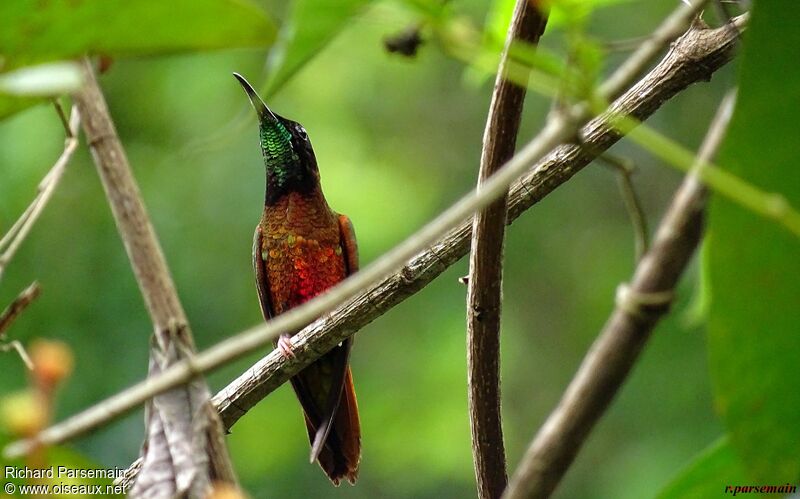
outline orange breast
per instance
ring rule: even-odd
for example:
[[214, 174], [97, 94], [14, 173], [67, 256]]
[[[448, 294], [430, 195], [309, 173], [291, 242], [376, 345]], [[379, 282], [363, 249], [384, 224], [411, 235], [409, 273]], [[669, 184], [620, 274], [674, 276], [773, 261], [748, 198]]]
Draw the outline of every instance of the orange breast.
[[338, 224], [335, 216], [326, 205], [321, 206], [313, 200], [290, 195], [286, 200], [268, 210], [262, 222], [262, 232], [268, 235], [262, 239], [262, 254], [265, 258], [267, 278], [270, 284], [270, 298], [275, 314], [279, 314], [310, 299], [343, 280], [346, 274]]

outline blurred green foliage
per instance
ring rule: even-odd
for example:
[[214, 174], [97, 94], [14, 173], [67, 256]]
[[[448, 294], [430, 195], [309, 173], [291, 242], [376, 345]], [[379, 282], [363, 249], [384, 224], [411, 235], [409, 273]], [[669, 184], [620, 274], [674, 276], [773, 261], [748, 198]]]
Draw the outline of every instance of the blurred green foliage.
[[738, 456], [731, 446], [727, 438], [722, 438], [700, 454], [697, 459], [690, 463], [658, 497], [658, 499], [671, 499], [717, 497], [728, 486], [744, 485], [748, 483], [743, 479], [747, 474], [741, 464]]
[[[348, 17], [341, 34], [305, 66], [268, 103], [278, 112], [304, 124], [315, 146], [326, 195], [333, 208], [352, 217], [365, 265], [408, 235], [474, 185], [491, 85], [464, 84], [464, 65], [445, 56], [434, 41], [423, 46], [414, 60], [385, 53], [381, 39], [419, 21], [419, 10], [402, 3], [377, 2], [358, 17]], [[261, 320], [250, 265], [251, 236], [263, 203], [263, 169], [252, 112], [230, 72], [239, 71], [255, 82], [264, 77], [266, 49], [233, 50], [117, 59], [101, 82], [201, 349]], [[464, 327], [465, 288], [456, 282], [467, 270], [462, 261], [429, 286], [359, 332], [352, 359], [363, 428], [363, 462], [358, 486], [333, 489], [318, 468], [307, 463], [307, 442], [299, 407], [288, 386], [274, 393], [238, 422], [228, 440], [241, 483], [253, 497], [473, 497], [474, 493], [466, 399]], [[533, 434], [554, 405], [611, 310], [616, 286], [630, 277], [634, 265], [632, 232], [612, 172], [593, 165], [515, 222], [509, 231], [506, 252], [503, 358], [504, 427], [510, 468], [514, 468]], [[58, 397], [59, 420], [144, 377], [150, 324], [89, 155], [82, 147], [43, 216], [0, 283], [0, 304], [6, 304], [34, 278], [42, 282], [43, 294], [9, 331], [12, 338], [56, 337], [73, 345], [76, 371]], [[556, 497], [638, 498], [654, 496], [682, 466], [724, 431], [713, 410], [703, 328], [685, 319], [696, 283], [694, 268], [682, 285], [674, 312], [660, 325], [631, 378], [593, 434], [557, 492]], [[4, 232], [24, 209], [64, 143], [60, 122], [51, 108], [40, 105], [0, 123], [0, 231]], [[725, 88], [732, 86], [735, 72], [728, 66], [706, 84], [694, 86], [663, 106], [649, 124], [692, 149], [696, 148]], [[674, 0], [616, 2], [595, 11], [584, 20], [588, 36], [595, 40], [627, 39], [646, 34], [676, 6]], [[105, 466], [127, 466], [137, 454], [143, 433], [140, 411], [74, 442], [74, 449]], [[653, 225], [663, 212], [681, 176], [625, 141], [612, 149], [640, 165], [634, 181]], [[0, 355], [0, 394], [13, 392], [26, 384], [24, 366], [13, 354]], [[520, 142], [534, 136], [549, 108], [549, 100], [532, 94], [526, 103]], [[489, 6], [477, 0], [463, 0], [451, 6], [466, 23], [483, 26]], [[262, 9], [285, 26], [300, 10], [278, 0], [261, 0]], [[257, 358], [253, 355], [208, 376], [213, 388], [220, 388]], [[563, 53], [566, 34], [554, 29], [541, 40], [546, 49]], [[185, 28], [192, 16], [162, 18], [161, 32]], [[215, 36], [211, 28], [192, 31], [198, 48]], [[600, 74], [605, 74], [627, 54], [609, 53]], [[285, 65], [298, 62], [288, 49]]]
[[338, 34], [354, 16], [365, 8], [372, 0], [322, 0], [304, 1], [292, 1], [289, 13], [285, 21], [278, 41], [271, 50], [267, 61], [268, 79], [262, 92], [264, 97], [269, 98], [280, 88], [305, 64]]
[[[800, 239], [783, 228], [720, 197], [711, 205], [709, 223], [708, 275], [710, 287], [709, 346], [716, 405], [730, 433], [730, 441], [755, 481], [781, 484], [800, 480], [800, 393], [797, 389], [799, 371], [797, 359], [800, 342]], [[785, 15], [793, 4], [785, 1], [757, 3], [743, 53], [737, 109], [719, 160], [729, 171], [770, 192], [780, 193], [791, 206], [800, 206], [800, 180], [796, 166], [798, 144], [786, 138], [796, 134], [796, 118], [800, 105], [800, 71], [788, 70], [775, 62], [800, 58], [800, 32], [795, 27], [800, 18], [792, 9], [792, 16]]]

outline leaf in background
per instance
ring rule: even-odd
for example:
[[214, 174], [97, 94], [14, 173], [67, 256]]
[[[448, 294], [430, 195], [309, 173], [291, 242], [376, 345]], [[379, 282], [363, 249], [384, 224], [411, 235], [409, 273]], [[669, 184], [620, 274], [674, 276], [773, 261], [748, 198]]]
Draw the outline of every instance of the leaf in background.
[[[763, 483], [794, 482], [800, 479], [800, 284], [800, 239], [781, 227], [719, 196], [715, 196], [710, 209], [707, 269], [711, 299], [709, 313], [709, 354], [716, 404], [729, 431], [731, 444], [754, 479]], [[794, 62], [800, 60], [800, 12], [792, 0], [755, 1], [752, 20], [745, 37], [744, 51], [739, 77], [739, 102], [718, 162], [732, 173], [768, 191], [780, 193], [794, 206], [800, 205], [800, 175], [798, 169], [797, 120], [800, 113], [800, 68]]]
[[[116, 56], [135, 56], [184, 51], [250, 46], [266, 47], [275, 39], [275, 26], [260, 8], [246, 0], [175, 0], [160, 2], [145, 0], [55, 0], [34, 2], [30, 0], [2, 0], [0, 4], [0, 59], [3, 71], [48, 61], [75, 58], [86, 53]], [[0, 119], [37, 101], [0, 97]]]
[[723, 437], [700, 453], [694, 460], [671, 481], [657, 497], [657, 499], [687, 499], [722, 496], [727, 485], [744, 484], [748, 483], [746, 474], [737, 455], [730, 445], [728, 439]]
[[174, 0], [167, 2], [155, 2], [148, 0], [52, 0], [45, 2], [35, 2], [28, 0], [4, 0], [0, 5], [0, 17], [3, 21], [3, 28], [0, 32], [0, 53], [5, 59], [5, 70], [38, 62], [76, 57], [87, 52], [115, 56], [146, 55], [191, 50], [251, 46], [266, 46], [273, 41], [276, 28], [260, 8], [244, 0]]
[[281, 30], [279, 38], [270, 53], [267, 64], [269, 73], [263, 92], [266, 98], [270, 97], [304, 65], [328, 44], [362, 8], [369, 4], [372, 0], [294, 0], [290, 13]]
[[0, 95], [0, 120], [1, 120], [26, 109], [38, 103], [43, 102], [39, 99], [33, 98], [23, 98]]
[[83, 80], [80, 65], [74, 62], [55, 62], [17, 69], [7, 73], [0, 74], [0, 94], [6, 94], [31, 97], [36, 96], [41, 97], [56, 96], [77, 91], [81, 87]]

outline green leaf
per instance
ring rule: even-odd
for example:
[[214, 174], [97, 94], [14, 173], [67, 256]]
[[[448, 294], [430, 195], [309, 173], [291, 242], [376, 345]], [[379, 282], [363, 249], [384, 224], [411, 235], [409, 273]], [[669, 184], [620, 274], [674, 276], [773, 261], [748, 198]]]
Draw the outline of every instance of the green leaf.
[[657, 497], [659, 499], [674, 499], [716, 497], [724, 495], [726, 486], [733, 486], [750, 483], [738, 457], [725, 436], [703, 451], [694, 459], [671, 481]]
[[74, 62], [55, 62], [18, 69], [4, 74], [0, 74], [0, 93], [19, 96], [38, 97], [56, 96], [77, 91], [81, 87], [83, 80], [80, 65]]
[[10, 116], [16, 113], [24, 110], [38, 103], [44, 102], [40, 99], [32, 98], [24, 98], [8, 96], [0, 94], [0, 120]]
[[[716, 405], [729, 431], [731, 442], [751, 476], [762, 483], [796, 482], [800, 477], [800, 305], [800, 239], [777, 225], [720, 197], [715, 197], [710, 209], [707, 269], [711, 299], [709, 313], [709, 350]], [[788, 61], [800, 61], [800, 13], [792, 0], [756, 1], [746, 36], [739, 80], [739, 103], [718, 162], [732, 173], [768, 191], [779, 193], [794, 206], [800, 205], [800, 182], [797, 163], [797, 117], [800, 113], [800, 69]]]
[[117, 56], [145, 55], [190, 50], [269, 45], [274, 38], [275, 26], [256, 5], [244, 0], [173, 0], [166, 2], [156, 2], [148, 0], [52, 0], [45, 2], [29, 0], [4, 0], [0, 5], [0, 17], [3, 21], [3, 28], [0, 32], [0, 54], [5, 60], [5, 69], [51, 60], [67, 59], [89, 53]]
[[[273, 42], [276, 31], [275, 26], [259, 7], [247, 0], [173, 0], [161, 2], [146, 0], [54, 0], [44, 1], [22, 0], [2, 0], [0, 4], [0, 17], [2, 24], [0, 31], [0, 70], [6, 71], [43, 62], [76, 58], [85, 54], [100, 54], [116, 57], [148, 55], [173, 52], [251, 46], [265, 47]], [[0, 119], [39, 101], [32, 99], [21, 100], [0, 96]]]
[[360, 12], [372, 0], [295, 0], [288, 18], [282, 27], [278, 40], [272, 49], [268, 61], [269, 76], [262, 92], [267, 99], [271, 96], [336, 36], [356, 14]]

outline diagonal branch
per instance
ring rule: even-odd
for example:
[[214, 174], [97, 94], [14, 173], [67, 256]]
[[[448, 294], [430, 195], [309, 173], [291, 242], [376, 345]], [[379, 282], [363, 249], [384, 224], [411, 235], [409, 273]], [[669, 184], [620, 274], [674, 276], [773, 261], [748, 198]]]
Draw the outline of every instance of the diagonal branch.
[[[194, 352], [194, 344], [187, 320], [161, 248], [143, 202], [90, 61], [86, 59], [84, 63], [85, 87], [75, 95], [75, 103], [84, 118], [83, 127], [114, 217], [154, 327], [150, 356], [149, 376], [155, 376]], [[234, 482], [230, 460], [224, 447], [216, 452], [208, 452], [208, 441], [218, 439], [223, 432], [218, 419], [205, 409], [209, 405], [210, 392], [204, 381], [199, 377], [191, 383], [159, 395], [148, 402], [146, 413], [146, 437], [143, 449], [143, 468], [131, 493], [135, 497], [180, 496], [198, 497], [206, 495], [213, 479]]]
[[39, 282], [35, 281], [18, 294], [18, 295], [12, 302], [0, 315], [0, 341], [6, 340], [6, 331], [21, 313], [40, 295], [41, 290]]
[[[514, 474], [504, 497], [510, 499], [549, 497], [574, 459], [594, 425], [600, 418], [629, 373], [657, 322], [669, 309], [677, 282], [690, 260], [701, 238], [707, 189], [699, 179], [697, 166], [683, 182], [657, 232], [652, 248], [638, 264], [631, 283], [618, 288], [616, 308], [584, 360], [558, 405], [540, 429]], [[696, 165], [704, 165], [712, 160], [723, 137], [732, 113], [734, 99], [730, 94], [723, 101], [699, 153]]]
[[[471, 245], [467, 303], [467, 352], [470, 420], [473, 458], [479, 498], [499, 498], [507, 483], [506, 462], [501, 419], [500, 374], [500, 332], [503, 247], [507, 206], [507, 191], [475, 215], [472, 228], [473, 232]], [[526, 92], [526, 87], [506, 79], [509, 52], [513, 43], [520, 41], [536, 45], [545, 28], [547, 17], [535, 1], [517, 0], [508, 32], [496, 80], [484, 134], [478, 188], [513, 156]]]
[[[543, 146], [563, 138], [557, 132], [563, 128], [563, 121], [548, 124], [542, 135], [526, 146], [486, 184], [480, 193], [473, 192], [391, 252], [326, 293], [264, 324], [250, 329], [169, 368], [159, 376], [139, 383], [40, 433], [36, 437], [11, 443], [3, 451], [9, 457], [24, 454], [39, 443], [62, 442], [126, 413], [155, 395], [186, 382], [199, 374], [263, 347], [285, 330], [290, 330], [328, 313], [293, 337], [294, 358], [288, 360], [278, 352], [271, 353], [249, 369], [213, 398], [226, 427], [230, 427], [254, 404], [298, 372], [359, 329], [422, 288], [467, 253], [471, 224], [465, 218], [486, 204], [543, 153]], [[738, 34], [732, 30], [693, 28], [676, 42], [663, 61], [613, 104], [609, 112], [589, 122], [580, 131], [584, 145], [562, 145], [554, 148], [509, 189], [508, 222], [512, 221], [592, 161], [598, 153], [617, 142], [622, 136], [611, 124], [613, 113], [627, 113], [640, 120], [646, 119], [666, 101], [693, 83], [706, 80], [733, 57]], [[455, 227], [442, 238], [443, 227]], [[398, 260], [407, 262], [398, 270], [394, 270]], [[416, 255], [420, 247], [427, 249]]]
[[40, 295], [41, 289], [38, 282], [35, 281], [18, 294], [18, 295], [12, 302], [0, 315], [0, 351], [5, 352], [12, 350], [16, 351], [29, 370], [33, 370], [34, 366], [29, 356], [20, 341], [16, 340], [7, 341], [7, 336], [6, 331], [21, 313]]
[[630, 82], [637, 77], [650, 60], [671, 42], [683, 34], [685, 30], [709, 0], [684, 0], [684, 4], [680, 6], [649, 36], [644, 40], [636, 51], [621, 65], [614, 72], [598, 89], [598, 93], [606, 99], [615, 99], [626, 89]]

